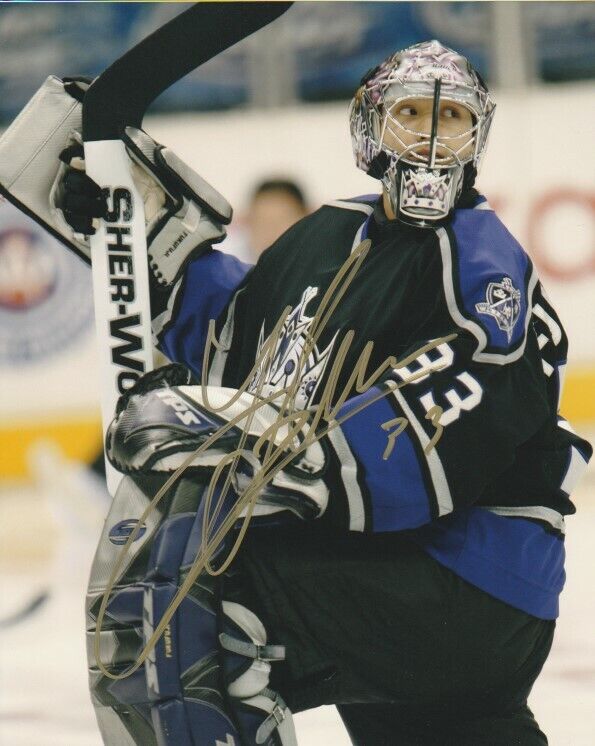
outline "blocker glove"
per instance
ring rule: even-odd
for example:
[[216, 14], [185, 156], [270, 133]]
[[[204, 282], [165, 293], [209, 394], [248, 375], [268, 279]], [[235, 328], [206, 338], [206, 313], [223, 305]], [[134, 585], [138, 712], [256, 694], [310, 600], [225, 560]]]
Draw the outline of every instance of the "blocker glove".
[[[0, 139], [0, 192], [85, 261], [90, 262], [89, 236], [95, 231], [93, 220], [106, 217], [106, 199], [99, 187], [85, 175], [82, 142], [82, 103], [91, 81], [82, 77], [61, 79], [50, 75]], [[155, 280], [165, 288], [175, 282], [188, 260], [225, 237], [225, 225], [231, 221], [232, 209], [227, 201], [170, 150], [156, 142], [142, 130], [130, 127], [121, 134], [131, 161], [133, 177], [144, 201], [150, 269]]]
[[[226, 235], [225, 225], [231, 221], [232, 208], [222, 196], [175, 155], [172, 151], [156, 142], [145, 131], [127, 126], [122, 138], [130, 155], [133, 180], [143, 199], [148, 250], [149, 266], [157, 282], [165, 287], [173, 284], [189, 261], [214, 243], [220, 242]], [[59, 158], [64, 163], [54, 195], [55, 205], [80, 242], [96, 232], [96, 218], [106, 218], [108, 209], [106, 196], [99, 187], [84, 171], [84, 155], [82, 143], [74, 141], [61, 152]]]

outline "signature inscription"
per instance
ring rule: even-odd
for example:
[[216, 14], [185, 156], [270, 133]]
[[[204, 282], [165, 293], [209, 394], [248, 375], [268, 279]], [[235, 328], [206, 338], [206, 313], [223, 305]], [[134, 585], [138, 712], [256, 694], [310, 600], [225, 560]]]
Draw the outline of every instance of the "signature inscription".
[[[354, 250], [338, 272], [323, 297], [300, 355], [293, 379], [288, 386], [265, 396], [261, 392], [267, 376], [260, 376], [254, 395], [254, 403], [213, 433], [199, 448], [192, 452], [168, 479], [146, 508], [119, 555], [101, 602], [94, 640], [94, 651], [97, 665], [105, 676], [117, 680], [129, 676], [141, 666], [167, 628], [178, 607], [203, 570], [218, 576], [226, 571], [240, 547], [250, 523], [261, 489], [302, 452], [348, 419], [393, 391], [442, 368], [438, 365], [421, 370], [404, 380], [380, 380], [389, 371], [406, 367], [423, 354], [457, 337], [453, 334], [430, 341], [400, 361], [391, 354], [371, 373], [368, 368], [374, 345], [373, 340], [366, 343], [342, 390], [338, 390], [338, 381], [356, 333], [350, 329], [342, 338], [317, 404], [302, 410], [294, 408], [302, 370], [332, 315], [354, 279], [370, 249], [371, 241], [365, 240]], [[149, 514], [195, 459], [214, 445], [226, 432], [239, 424], [242, 434], [236, 448], [224, 456], [215, 468], [204, 496], [205, 506], [201, 548], [183, 583], [132, 667], [119, 674], [112, 673], [101, 663], [99, 647], [100, 633], [108, 601], [129, 547]], [[251, 449], [260, 465], [228, 514], [215, 531], [215, 525], [239, 461], [247, 449], [246, 442], [252, 418], [260, 408], [274, 402], [280, 414], [258, 439]], [[292, 309], [288, 306], [284, 310], [270, 335], [264, 343], [246, 380], [226, 403], [218, 407], [209, 402], [207, 385], [201, 384], [204, 405], [212, 412], [220, 412], [232, 406], [248, 389], [257, 371], [268, 370], [272, 364], [277, 343], [285, 322]], [[386, 460], [393, 450], [397, 438], [409, 424], [407, 417], [397, 417], [380, 425], [387, 433], [387, 445], [382, 456]], [[241, 518], [241, 524], [233, 546], [225, 560], [215, 569], [210, 563], [224, 540]], [[202, 381], [208, 381], [211, 350], [223, 350], [210, 321], [202, 370]], [[435, 446], [442, 434], [442, 407], [435, 406], [425, 415], [436, 431], [425, 448], [426, 454]], [[347, 414], [339, 415], [342, 407], [353, 392], [364, 393], [379, 382], [378, 391]], [[224, 481], [214, 505], [215, 490]]]

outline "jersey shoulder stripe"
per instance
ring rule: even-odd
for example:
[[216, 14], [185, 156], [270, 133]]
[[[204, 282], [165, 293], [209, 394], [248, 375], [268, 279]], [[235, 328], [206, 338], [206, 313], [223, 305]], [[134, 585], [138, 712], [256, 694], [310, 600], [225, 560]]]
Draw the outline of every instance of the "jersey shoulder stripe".
[[376, 194], [372, 194], [368, 195], [363, 195], [347, 199], [340, 199], [331, 201], [325, 204], [325, 206], [354, 211], [361, 212], [367, 215], [371, 215], [373, 213], [374, 205], [378, 200], [380, 195]]
[[468, 330], [477, 339], [477, 347], [473, 357], [476, 361], [498, 364], [513, 362], [523, 354], [532, 310], [532, 297], [538, 278], [529, 257], [491, 209], [482, 207], [487, 202], [481, 202], [471, 209], [458, 209], [450, 225], [437, 229], [443, 268], [443, 285], [449, 313], [457, 325]]

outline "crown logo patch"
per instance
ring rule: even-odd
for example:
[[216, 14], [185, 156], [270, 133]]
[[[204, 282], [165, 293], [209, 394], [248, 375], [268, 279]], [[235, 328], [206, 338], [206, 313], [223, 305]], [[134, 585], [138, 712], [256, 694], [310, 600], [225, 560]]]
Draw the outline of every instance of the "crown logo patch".
[[504, 277], [501, 282], [490, 282], [486, 290], [486, 302], [477, 303], [475, 307], [479, 313], [492, 316], [496, 321], [499, 328], [507, 334], [508, 343], [511, 341], [513, 330], [520, 316], [521, 307], [520, 303], [521, 293], [513, 286], [512, 281], [509, 277]]

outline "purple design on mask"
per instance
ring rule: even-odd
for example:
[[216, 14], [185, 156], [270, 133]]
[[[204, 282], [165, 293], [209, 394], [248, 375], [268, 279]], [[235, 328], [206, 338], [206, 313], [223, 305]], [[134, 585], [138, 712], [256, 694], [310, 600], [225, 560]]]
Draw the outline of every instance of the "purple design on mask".
[[466, 58], [454, 51], [444, 47], [437, 41], [418, 45], [392, 56], [379, 65], [365, 84], [369, 97], [375, 105], [383, 98], [382, 87], [392, 79], [399, 79], [405, 82], [412, 79], [429, 81], [441, 77], [444, 87], [451, 87], [460, 84], [472, 84], [473, 82]]

